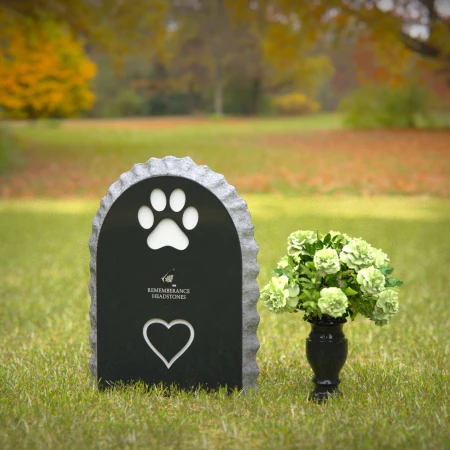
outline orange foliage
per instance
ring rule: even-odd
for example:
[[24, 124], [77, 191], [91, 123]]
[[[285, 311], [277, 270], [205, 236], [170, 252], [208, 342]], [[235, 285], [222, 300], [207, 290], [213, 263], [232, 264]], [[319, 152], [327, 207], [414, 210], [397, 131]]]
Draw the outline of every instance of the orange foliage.
[[450, 103], [450, 84], [446, 76], [447, 72], [442, 70], [442, 63], [437, 60], [423, 58], [408, 50], [399, 40], [395, 39], [389, 34], [385, 36], [373, 32], [360, 37], [356, 44], [353, 58], [356, 64], [358, 80], [362, 85], [374, 83], [386, 85], [393, 88], [408, 84], [412, 82], [422, 86], [426, 86], [440, 98], [442, 102]]
[[410, 81], [417, 71], [417, 57], [400, 42], [397, 40], [393, 40], [389, 34], [383, 35], [372, 33], [360, 37], [357, 43], [354, 58], [357, 67], [359, 83], [364, 84], [375, 82], [379, 82], [391, 87], [395, 87], [406, 84]]
[[89, 89], [88, 82], [95, 75], [96, 69], [95, 65], [86, 57], [80, 44], [72, 35], [53, 22], [30, 23], [22, 19], [9, 22], [2, 30], [4, 45], [0, 47], [0, 104], [10, 117], [28, 118], [49, 117], [55, 116], [62, 117], [74, 115], [77, 111], [90, 108], [95, 97]]

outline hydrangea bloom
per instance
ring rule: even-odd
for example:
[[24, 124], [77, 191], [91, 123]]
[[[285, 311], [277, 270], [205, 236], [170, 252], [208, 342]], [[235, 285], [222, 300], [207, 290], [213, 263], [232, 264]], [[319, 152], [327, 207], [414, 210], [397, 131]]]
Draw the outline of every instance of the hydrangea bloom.
[[314, 244], [317, 240], [317, 234], [312, 231], [308, 231], [298, 230], [298, 231], [291, 233], [288, 238], [288, 254], [293, 256], [297, 261], [300, 259], [300, 255], [306, 255], [309, 253], [305, 251], [304, 246], [306, 244]]
[[398, 300], [398, 295], [396, 291], [390, 290], [385, 290], [379, 294], [374, 310], [372, 317], [376, 324], [381, 326], [387, 324], [391, 317], [398, 312], [399, 305]]
[[368, 267], [372, 265], [374, 261], [373, 249], [370, 244], [363, 240], [364, 239], [356, 238], [349, 241], [343, 248], [339, 255], [342, 262], [348, 266], [348, 267], [357, 271]]
[[377, 249], [373, 248], [374, 265], [378, 268], [389, 263], [391, 261], [390, 260], [387, 254], [382, 251], [381, 249]]
[[288, 277], [284, 276], [277, 277], [273, 277], [269, 283], [265, 286], [261, 292], [261, 298], [266, 307], [273, 312], [293, 312], [298, 304], [299, 287], [295, 286], [293, 287], [289, 285]]
[[348, 300], [346, 296], [341, 289], [333, 287], [328, 288], [323, 288], [320, 292], [320, 297], [318, 303], [318, 305], [322, 313], [335, 318], [342, 317], [345, 313], [348, 306]]
[[336, 236], [338, 236], [338, 237], [337, 241], [341, 242], [345, 242], [349, 240], [349, 236], [345, 233], [342, 233], [338, 231], [330, 230], [329, 233], [330, 234], [332, 239]]
[[314, 256], [313, 261], [319, 275], [323, 276], [327, 274], [333, 274], [337, 273], [340, 269], [340, 264], [339, 257], [335, 249], [329, 248], [323, 248], [325, 249], [318, 250]]
[[374, 296], [380, 293], [385, 290], [385, 279], [383, 274], [377, 269], [373, 266], [360, 270], [357, 275], [357, 281], [361, 287], [361, 291], [365, 294], [370, 296]]

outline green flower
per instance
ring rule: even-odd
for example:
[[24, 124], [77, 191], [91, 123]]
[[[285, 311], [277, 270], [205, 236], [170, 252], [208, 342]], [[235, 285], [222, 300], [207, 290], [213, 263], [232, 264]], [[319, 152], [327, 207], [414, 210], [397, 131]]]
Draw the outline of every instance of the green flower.
[[348, 266], [348, 267], [357, 271], [372, 265], [374, 261], [373, 249], [370, 244], [363, 240], [364, 239], [356, 238], [349, 241], [343, 248], [339, 255], [342, 262]]
[[291, 257], [290, 259], [288, 255], [284, 255], [280, 260], [277, 265], [277, 268], [282, 270], [284, 275], [286, 275], [290, 281], [291, 284], [297, 282], [299, 277], [298, 269], [298, 265], [296, 265], [292, 264], [292, 259]]
[[343, 316], [346, 312], [348, 305], [348, 300], [346, 296], [341, 289], [333, 287], [328, 288], [323, 288], [320, 292], [320, 297], [318, 303], [318, 305], [322, 313], [335, 318]]
[[370, 296], [374, 296], [380, 293], [385, 290], [385, 278], [381, 271], [377, 269], [373, 266], [360, 270], [357, 275], [357, 281], [361, 287], [361, 291], [365, 294]]
[[383, 326], [387, 324], [392, 316], [398, 312], [399, 305], [398, 300], [398, 295], [396, 291], [390, 290], [385, 290], [379, 294], [371, 319], [375, 321], [377, 325]]
[[348, 241], [349, 240], [349, 236], [345, 233], [337, 232], [339, 231], [330, 230], [329, 233], [330, 234], [332, 239], [336, 236], [338, 236], [338, 239], [336, 239], [337, 242], [341, 242], [343, 243]]
[[300, 289], [299, 286], [290, 286], [289, 283], [288, 277], [284, 276], [277, 277], [273, 277], [269, 283], [261, 290], [261, 298], [264, 304], [270, 311], [278, 313], [283, 312], [293, 312], [298, 304], [298, 297]]
[[327, 274], [332, 274], [337, 273], [340, 269], [340, 264], [339, 257], [335, 249], [328, 248], [323, 248], [325, 249], [318, 250], [314, 256], [313, 261], [319, 275], [324, 276]]
[[372, 254], [374, 258], [374, 266], [378, 268], [384, 265], [387, 265], [390, 261], [390, 260], [387, 254], [385, 253], [380, 249], [373, 248], [373, 250]]
[[312, 231], [298, 230], [298, 231], [291, 233], [288, 238], [288, 254], [294, 257], [297, 262], [300, 258], [300, 255], [306, 255], [310, 254], [304, 249], [304, 244], [314, 244], [317, 240], [317, 234]]
[[280, 260], [277, 265], [278, 268], [283, 269], [284, 269], [290, 266], [289, 256], [288, 255], [284, 255]]

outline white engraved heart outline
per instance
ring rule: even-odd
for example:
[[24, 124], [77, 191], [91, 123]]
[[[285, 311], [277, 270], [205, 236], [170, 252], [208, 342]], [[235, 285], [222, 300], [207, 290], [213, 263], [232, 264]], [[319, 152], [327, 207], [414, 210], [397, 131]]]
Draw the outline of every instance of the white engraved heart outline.
[[[177, 359], [181, 357], [187, 350], [193, 342], [195, 333], [194, 329], [190, 323], [185, 320], [181, 319], [176, 319], [169, 323], [161, 319], [152, 319], [146, 322], [143, 328], [143, 335], [145, 340], [148, 345], [154, 352], [164, 363], [168, 369], [175, 363]], [[147, 335], [147, 331], [148, 327], [154, 323], [161, 324], [165, 326], [168, 329], [175, 325], [180, 324], [187, 326], [190, 331], [190, 336], [188, 341], [174, 357], [168, 362], [166, 358], [159, 352], [149, 339]]]

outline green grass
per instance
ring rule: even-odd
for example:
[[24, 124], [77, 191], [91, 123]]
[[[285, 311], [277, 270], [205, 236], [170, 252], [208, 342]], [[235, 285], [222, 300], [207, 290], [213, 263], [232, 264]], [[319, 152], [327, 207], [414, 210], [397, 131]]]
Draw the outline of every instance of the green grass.
[[88, 361], [89, 357], [88, 241], [91, 223], [99, 202], [77, 201], [13, 201], [0, 204], [0, 449], [95, 448], [214, 448], [439, 449], [449, 448], [449, 329], [448, 301], [450, 250], [450, 201], [434, 199], [380, 198], [287, 198], [268, 195], [246, 196], [253, 219], [260, 249], [261, 285], [268, 280], [271, 268], [283, 252], [287, 234], [295, 229], [339, 230], [365, 239], [388, 252], [396, 269], [395, 275], [406, 283], [401, 291], [401, 310], [388, 327], [380, 328], [361, 318], [344, 326], [349, 342], [349, 356], [342, 373], [342, 396], [323, 405], [307, 403], [306, 399], [311, 386], [311, 370], [306, 362], [304, 344], [309, 328], [297, 315], [273, 315], [261, 310], [261, 323], [258, 331], [261, 347], [257, 357], [261, 372], [257, 395], [246, 397], [237, 393], [169, 392], [159, 387], [147, 391], [140, 385], [99, 393], [89, 385]]
[[[47, 158], [69, 159], [75, 161], [88, 159], [84, 162], [94, 163], [96, 172], [119, 165], [127, 170], [137, 162], [145, 162], [151, 157], [163, 157], [169, 155], [180, 157], [191, 156], [198, 163], [207, 163], [212, 169], [221, 173], [227, 173], [234, 168], [244, 167], [252, 172], [261, 169], [261, 142], [267, 135], [282, 136], [287, 133], [300, 133], [321, 129], [337, 129], [342, 127], [340, 115], [335, 114], [319, 114], [304, 117], [286, 118], [220, 119], [197, 121], [193, 120], [173, 126], [164, 125], [164, 120], [149, 122], [151, 127], [133, 128], [134, 120], [119, 120], [116, 127], [102, 128], [103, 120], [69, 121], [62, 122], [60, 127], [49, 127], [44, 124], [32, 124], [25, 122], [11, 125], [23, 146], [31, 152]], [[231, 161], [223, 155], [233, 154]]]
[[21, 155], [17, 147], [17, 143], [15, 138], [11, 135], [10, 130], [7, 129], [0, 124], [0, 175], [8, 172], [14, 167], [20, 165], [21, 159]]
[[101, 120], [62, 120], [59, 126], [49, 126], [45, 123], [23, 123], [9, 124], [26, 163], [0, 176], [0, 197], [81, 197], [100, 198], [121, 173], [128, 171], [136, 163], [142, 163], [153, 157], [172, 155], [179, 157], [189, 156], [199, 165], [206, 164], [213, 170], [224, 175], [242, 193], [281, 193], [288, 196], [309, 195], [417, 195], [450, 197], [450, 172], [449, 131], [401, 130], [389, 130], [355, 131], [342, 129], [341, 116], [334, 114], [319, 114], [310, 116], [291, 118], [227, 118], [214, 120], [189, 118], [178, 118], [107, 121]]
[[[108, 123], [108, 121], [96, 120], [68, 120], [61, 122], [61, 126], [52, 128], [38, 123], [34, 124], [27, 122], [18, 123], [11, 127], [28, 141], [32, 141], [37, 144], [45, 143], [47, 151], [52, 153], [63, 146], [66, 152], [90, 152], [94, 150], [100, 154], [106, 152], [141, 148], [141, 151], [156, 147], [163, 152], [169, 149], [176, 151], [182, 141], [187, 147], [179, 149], [184, 156], [191, 145], [195, 143], [195, 148], [199, 148], [199, 138], [204, 138], [203, 147], [207, 148], [220, 142], [226, 148], [230, 143], [225, 141], [230, 137], [245, 138], [246, 136], [253, 139], [258, 134], [268, 134], [301, 133], [306, 131], [342, 128], [342, 120], [339, 114], [319, 114], [314, 115], [290, 118], [250, 118], [233, 120], [229, 118], [199, 121], [186, 119], [185, 123], [181, 122], [174, 125], [165, 125], [164, 120], [148, 120], [149, 127], [132, 127], [140, 120], [130, 120], [122, 119], [117, 122], [117, 126], [102, 127], [102, 123]], [[175, 143], [177, 148], [171, 148]]]

